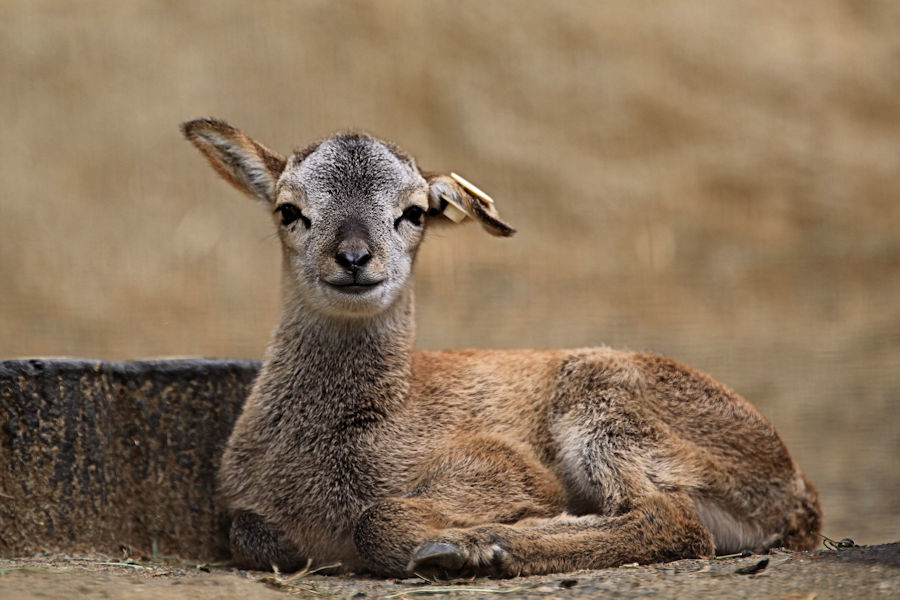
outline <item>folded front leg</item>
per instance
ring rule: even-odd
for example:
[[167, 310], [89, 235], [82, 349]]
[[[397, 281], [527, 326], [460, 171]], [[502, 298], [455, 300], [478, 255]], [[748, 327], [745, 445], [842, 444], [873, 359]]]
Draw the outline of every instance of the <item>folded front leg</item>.
[[467, 528], [443, 530], [425, 540], [416, 550], [408, 566], [409, 571], [423, 576], [443, 578], [462, 576], [483, 575], [507, 577], [610, 567], [633, 562], [648, 563], [711, 555], [715, 552], [712, 535], [701, 523], [689, 498], [679, 493], [657, 493], [642, 499], [627, 513], [616, 516], [585, 515], [581, 516], [564, 515], [543, 519], [528, 519], [513, 525], [484, 525]]
[[435, 534], [449, 524], [438, 511], [431, 500], [420, 498], [388, 498], [368, 507], [357, 520], [354, 531], [354, 542], [359, 556], [369, 571], [375, 574], [390, 577], [401, 577], [406, 575], [406, 567], [416, 547], [425, 539]]
[[439, 449], [423, 466], [412, 487], [405, 496], [387, 498], [370, 505], [357, 519], [354, 530], [354, 541], [358, 556], [367, 569], [376, 574], [387, 576], [405, 576], [415, 550], [427, 540], [450, 528], [467, 528], [475, 525], [513, 523], [532, 517], [549, 517], [561, 513], [564, 506], [564, 492], [558, 479], [525, 448], [500, 437], [477, 435], [456, 439]]

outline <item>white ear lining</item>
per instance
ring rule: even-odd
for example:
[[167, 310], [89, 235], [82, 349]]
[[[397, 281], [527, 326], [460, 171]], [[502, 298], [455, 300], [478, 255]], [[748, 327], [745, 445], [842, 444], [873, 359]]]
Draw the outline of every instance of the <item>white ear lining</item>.
[[260, 199], [269, 202], [273, 199], [276, 184], [276, 180], [266, 167], [263, 158], [253, 151], [248, 150], [246, 146], [217, 132], [206, 130], [197, 133], [198, 137], [202, 138], [219, 153], [231, 160], [222, 160], [223, 166], [229, 169], [235, 177], [244, 184], [248, 192]]

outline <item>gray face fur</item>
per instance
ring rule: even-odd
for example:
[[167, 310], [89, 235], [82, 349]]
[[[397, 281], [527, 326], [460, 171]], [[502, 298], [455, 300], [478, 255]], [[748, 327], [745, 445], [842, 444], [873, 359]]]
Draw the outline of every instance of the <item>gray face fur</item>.
[[[413, 262], [424, 232], [424, 214], [428, 207], [428, 186], [412, 160], [398, 153], [379, 140], [362, 135], [342, 135], [325, 140], [309, 153], [297, 153], [290, 158], [276, 186], [275, 213], [289, 274], [309, 308], [334, 316], [365, 316], [382, 311], [394, 302], [408, 282]], [[284, 225], [282, 217], [285, 204], [295, 205], [304, 216]], [[364, 260], [355, 261], [351, 258], [367, 256]]]

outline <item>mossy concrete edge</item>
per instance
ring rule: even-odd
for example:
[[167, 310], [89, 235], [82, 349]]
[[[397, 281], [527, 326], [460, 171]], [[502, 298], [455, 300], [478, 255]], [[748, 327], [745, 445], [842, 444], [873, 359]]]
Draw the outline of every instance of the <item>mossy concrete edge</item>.
[[227, 522], [215, 491], [215, 476], [224, 445], [261, 364], [257, 360], [169, 359], [117, 362], [77, 359], [25, 359], [0, 361], [0, 555], [23, 555], [43, 550], [58, 551], [96, 550], [117, 554], [124, 549], [133, 554], [161, 553], [207, 561], [227, 557]]

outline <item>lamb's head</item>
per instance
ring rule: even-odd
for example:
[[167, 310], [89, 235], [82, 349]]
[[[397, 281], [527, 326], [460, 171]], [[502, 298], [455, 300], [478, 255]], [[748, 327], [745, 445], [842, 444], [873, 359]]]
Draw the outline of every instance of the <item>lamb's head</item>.
[[337, 134], [284, 158], [223, 121], [202, 118], [182, 124], [184, 135], [204, 154], [218, 173], [236, 188], [265, 203], [273, 215], [283, 248], [286, 281], [308, 309], [339, 317], [371, 316], [391, 306], [410, 282], [412, 267], [426, 228], [449, 221], [441, 215], [448, 203], [457, 205], [493, 235], [511, 235], [514, 230], [502, 221], [491, 204], [453, 177], [421, 172], [412, 158], [391, 144], [363, 134]]

